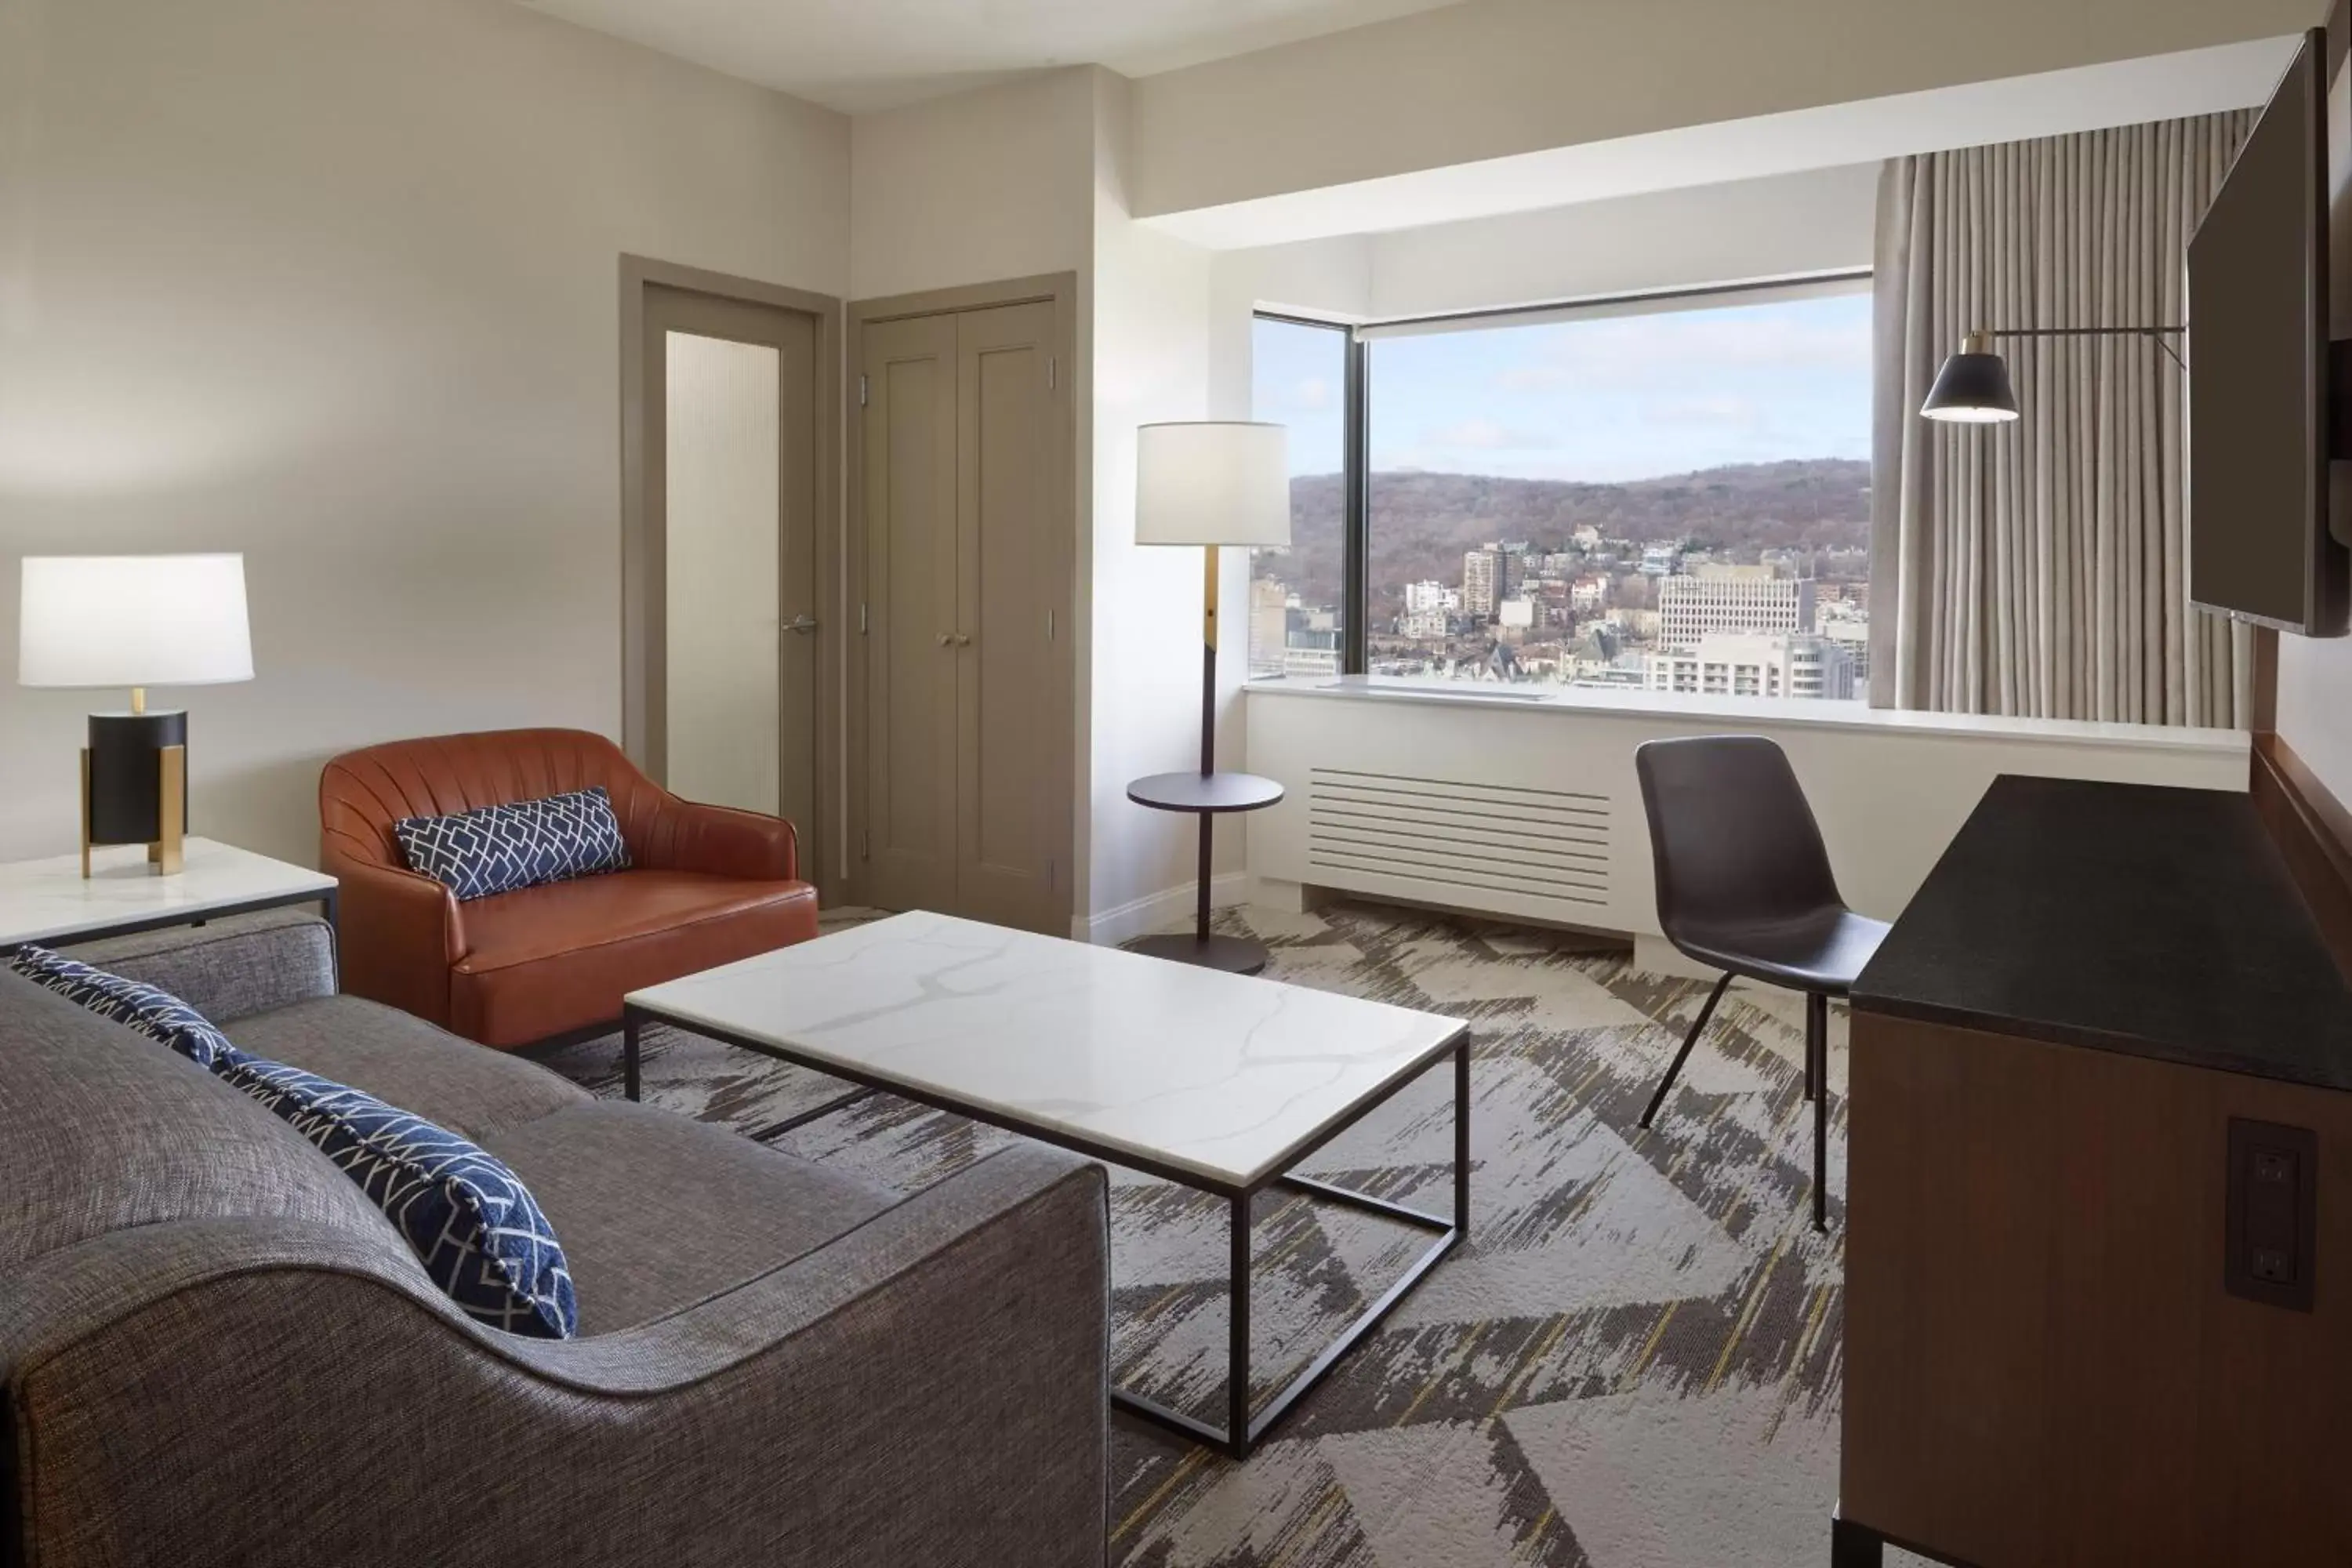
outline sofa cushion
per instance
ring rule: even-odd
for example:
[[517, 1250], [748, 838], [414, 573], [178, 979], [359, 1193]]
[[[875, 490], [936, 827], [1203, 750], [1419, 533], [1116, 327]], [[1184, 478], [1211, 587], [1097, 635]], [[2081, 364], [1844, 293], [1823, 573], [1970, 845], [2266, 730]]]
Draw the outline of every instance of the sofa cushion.
[[11, 1279], [25, 1260], [121, 1229], [194, 1220], [270, 1219], [331, 1226], [369, 1237], [406, 1266], [407, 1250], [380, 1214], [294, 1131], [251, 1100], [157, 1043], [0, 967], [0, 1163], [9, 1188], [0, 1216], [0, 1280]]
[[393, 824], [393, 832], [409, 868], [439, 881], [462, 901], [628, 868], [631, 860], [609, 795], [604, 785], [534, 799], [480, 806], [456, 815], [406, 817]]
[[897, 1204], [899, 1194], [877, 1184], [790, 1156], [719, 1128], [625, 1101], [596, 1101], [498, 1132], [485, 1142], [530, 1185], [563, 1237], [578, 1288], [582, 1335], [611, 1333], [667, 1316], [799, 1258]]
[[179, 996], [225, 1029], [237, 1019], [306, 997], [332, 994], [338, 989], [333, 928], [309, 911], [281, 908], [211, 919], [201, 926], [173, 927], [73, 943], [60, 950], [68, 956], [110, 973], [154, 985]]
[[691, 872], [643, 869], [512, 892], [467, 906], [465, 920], [468, 950], [451, 974], [451, 1027], [472, 1039], [508, 1047], [590, 1026], [616, 1024], [625, 994], [815, 936], [816, 890], [805, 882], [745, 879]]
[[528, 1188], [505, 1163], [470, 1142], [426, 1120], [362, 1091], [293, 1067], [231, 1049], [217, 1069], [224, 1081], [256, 1099], [325, 1153], [394, 1225], [429, 1276], [469, 1317], [494, 1328], [534, 1338], [569, 1339], [577, 1325], [576, 1301], [562, 1247]]
[[352, 996], [340, 995], [302, 1002], [242, 1019], [233, 1026], [232, 1042], [241, 1050], [294, 1066], [361, 1089], [478, 1142], [495, 1131], [590, 1100], [588, 1092], [536, 1063], [490, 1051], [396, 1009]]
[[211, 1070], [232, 1050], [226, 1037], [205, 1017], [181, 999], [153, 985], [128, 979], [36, 945], [20, 947], [8, 961], [12, 971], [89, 1010], [122, 1025], [182, 1054], [200, 1068]]

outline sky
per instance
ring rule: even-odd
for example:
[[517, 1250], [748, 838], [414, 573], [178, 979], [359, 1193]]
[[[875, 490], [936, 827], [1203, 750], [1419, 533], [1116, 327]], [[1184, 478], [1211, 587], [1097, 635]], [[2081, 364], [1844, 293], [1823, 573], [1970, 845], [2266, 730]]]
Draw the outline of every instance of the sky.
[[[1411, 469], [1612, 482], [1738, 463], [1800, 458], [1868, 458], [1870, 440], [1872, 300], [1866, 293], [1379, 339], [1370, 345], [1370, 460], [1375, 472]], [[1338, 472], [1342, 450], [1343, 351], [1340, 332], [1261, 320], [1255, 328], [1255, 417], [1287, 425], [1293, 474]]]

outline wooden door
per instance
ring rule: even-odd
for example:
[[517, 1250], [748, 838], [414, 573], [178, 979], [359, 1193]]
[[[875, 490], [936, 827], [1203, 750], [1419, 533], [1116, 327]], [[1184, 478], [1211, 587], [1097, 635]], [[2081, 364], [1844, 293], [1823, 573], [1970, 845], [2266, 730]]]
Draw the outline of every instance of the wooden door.
[[861, 805], [862, 899], [887, 909], [957, 911], [957, 548], [958, 334], [955, 316], [933, 316], [870, 323], [863, 329], [862, 542], [865, 590], [864, 688], [855, 795]]
[[1067, 895], [1060, 885], [1067, 835], [1059, 807], [1067, 795], [1066, 761], [1056, 737], [1069, 728], [1066, 636], [1059, 617], [1069, 598], [1056, 487], [1068, 483], [1060, 431], [1066, 426], [1066, 390], [1054, 368], [1055, 309], [1049, 301], [966, 311], [957, 317], [956, 901], [959, 913], [990, 922], [1066, 934]]
[[818, 825], [816, 685], [817, 321], [806, 313], [660, 286], [647, 289], [646, 311], [646, 512], [658, 550], [661, 628], [653, 676], [650, 772], [686, 798], [787, 816], [812, 843]]

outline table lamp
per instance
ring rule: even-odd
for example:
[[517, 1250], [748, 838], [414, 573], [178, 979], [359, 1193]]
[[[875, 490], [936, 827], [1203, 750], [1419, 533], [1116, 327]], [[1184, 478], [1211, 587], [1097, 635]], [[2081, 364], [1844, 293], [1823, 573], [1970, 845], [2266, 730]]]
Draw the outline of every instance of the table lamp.
[[1213, 816], [1273, 805], [1283, 797], [1279, 784], [1248, 774], [1217, 772], [1214, 765], [1214, 697], [1218, 632], [1219, 546], [1284, 547], [1289, 543], [1290, 503], [1286, 428], [1278, 425], [1242, 422], [1184, 422], [1139, 426], [1136, 542], [1140, 545], [1204, 546], [1202, 727], [1199, 773], [1161, 774], [1136, 781], [1128, 788], [1130, 801], [1158, 809], [1199, 815], [1199, 868], [1195, 931], [1188, 935], [1150, 938], [1131, 945], [1134, 951], [1239, 973], [1255, 973], [1266, 961], [1264, 947], [1240, 939], [1213, 936], [1209, 929]]
[[187, 817], [185, 710], [147, 710], [145, 688], [244, 681], [253, 677], [243, 563], [240, 554], [25, 557], [22, 563], [19, 683], [26, 687], [130, 689], [129, 712], [90, 712], [82, 760], [81, 871], [89, 877], [92, 846], [143, 842], [159, 874], [180, 872]]

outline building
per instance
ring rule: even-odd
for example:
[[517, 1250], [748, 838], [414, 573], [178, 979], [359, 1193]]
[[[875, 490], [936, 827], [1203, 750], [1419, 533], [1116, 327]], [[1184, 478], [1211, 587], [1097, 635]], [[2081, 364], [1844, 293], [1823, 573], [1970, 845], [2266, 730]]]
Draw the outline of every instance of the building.
[[1492, 621], [1500, 604], [1517, 592], [1524, 561], [1524, 546], [1493, 543], [1465, 553], [1460, 606], [1464, 613], [1480, 621]]
[[1669, 647], [1691, 647], [1706, 636], [1727, 633], [1794, 634], [1814, 631], [1814, 586], [1811, 579], [1776, 577], [1759, 567], [1715, 566], [1696, 574], [1669, 576], [1657, 583], [1660, 642]]
[[1440, 640], [1450, 634], [1453, 618], [1444, 608], [1433, 607], [1417, 609], [1410, 608], [1397, 620], [1397, 631], [1400, 636], [1421, 640]]
[[1638, 570], [1644, 575], [1662, 578], [1674, 574], [1679, 568], [1683, 554], [1683, 547], [1679, 542], [1653, 543], [1644, 547]]
[[1604, 607], [1607, 599], [1608, 586], [1607, 580], [1600, 575], [1588, 574], [1575, 578], [1570, 585], [1569, 599], [1570, 609], [1579, 613], [1595, 612]]
[[1427, 611], [1455, 612], [1462, 608], [1462, 596], [1459, 591], [1433, 579], [1407, 584], [1403, 591], [1403, 607], [1408, 614]]
[[1865, 689], [1869, 672], [1869, 627], [1866, 616], [1848, 613], [1843, 616], [1823, 618], [1819, 625], [1819, 635], [1846, 650], [1853, 667], [1853, 677], [1858, 691]]
[[1250, 582], [1247, 615], [1247, 647], [1249, 673], [1252, 678], [1277, 674], [1282, 672], [1292, 599], [1286, 585], [1277, 580], [1260, 577]]
[[1849, 700], [1856, 694], [1853, 663], [1844, 646], [1818, 636], [1720, 633], [1701, 637], [1693, 647], [1664, 647], [1649, 655], [1647, 684], [1650, 689], [1702, 695]]
[[1292, 645], [1285, 649], [1280, 673], [1289, 679], [1309, 679], [1336, 677], [1339, 672], [1339, 655], [1337, 647]]

